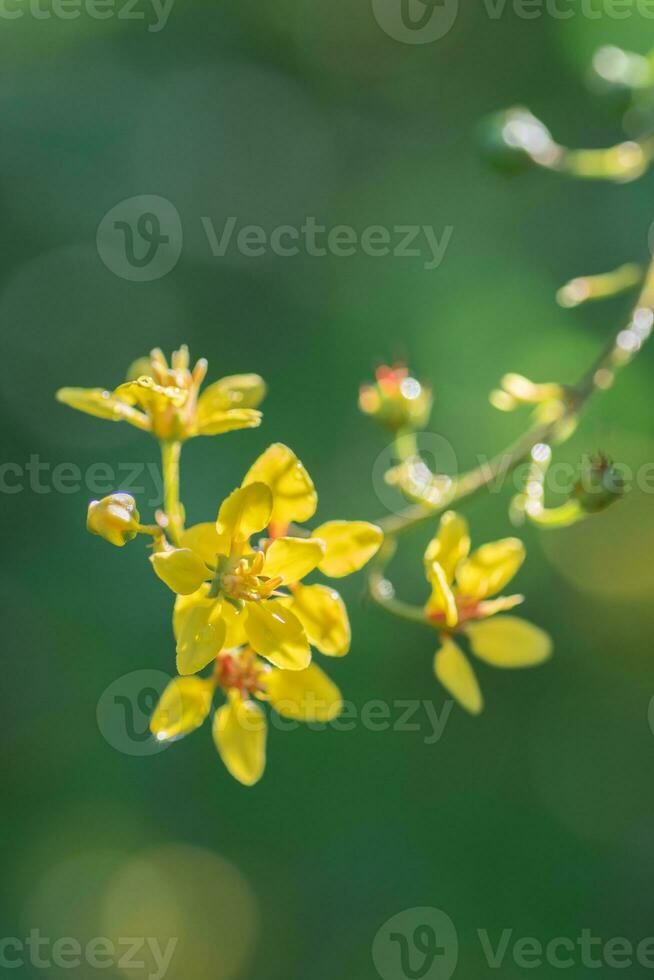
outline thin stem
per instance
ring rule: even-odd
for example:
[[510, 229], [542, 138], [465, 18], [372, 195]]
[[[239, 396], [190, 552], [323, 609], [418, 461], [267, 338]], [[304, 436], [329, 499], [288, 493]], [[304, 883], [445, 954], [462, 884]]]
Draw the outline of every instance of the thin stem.
[[413, 620], [424, 615], [419, 607], [410, 606], [395, 598], [393, 586], [384, 576], [384, 570], [394, 554], [397, 537], [463, 499], [467, 499], [489, 486], [497, 477], [505, 477], [519, 465], [529, 459], [532, 449], [539, 443], [549, 444], [565, 424], [578, 418], [592, 394], [611, 386], [618, 371], [630, 361], [651, 332], [654, 321], [654, 259], [652, 259], [628, 326], [612, 337], [591, 366], [573, 387], [568, 389], [566, 407], [563, 415], [550, 421], [537, 423], [512, 445], [488, 461], [452, 480], [436, 502], [415, 504], [394, 515], [376, 521], [385, 533], [387, 546], [380, 551], [368, 574], [368, 591], [374, 601], [396, 615]]
[[179, 489], [179, 463], [182, 443], [174, 440], [161, 441], [162, 466], [164, 493], [164, 511], [168, 520], [167, 528], [170, 537], [174, 544], [178, 545], [184, 526], [184, 512], [180, 502]]

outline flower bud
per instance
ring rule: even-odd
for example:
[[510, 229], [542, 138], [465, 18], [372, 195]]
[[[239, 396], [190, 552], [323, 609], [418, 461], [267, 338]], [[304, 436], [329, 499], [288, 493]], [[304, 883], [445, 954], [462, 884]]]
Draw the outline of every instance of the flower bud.
[[597, 457], [587, 458], [584, 463], [582, 473], [573, 490], [572, 497], [577, 500], [580, 506], [587, 514], [591, 514], [600, 512], [622, 497], [625, 491], [624, 480], [612, 463], [610, 459], [601, 453]]
[[139, 515], [134, 498], [130, 495], [125, 493], [115, 493], [101, 499], [93, 501], [89, 504], [87, 516], [87, 529], [92, 533], [99, 535], [112, 544], [122, 547], [137, 535], [139, 528]]
[[430, 388], [409, 375], [407, 368], [403, 366], [390, 367], [383, 365], [376, 370], [376, 382], [361, 386], [359, 396], [359, 406], [362, 412], [373, 417], [392, 432], [409, 429], [414, 430], [422, 428], [427, 422], [432, 406], [432, 396]]
[[507, 174], [518, 173], [535, 165], [550, 166], [557, 161], [560, 151], [549, 131], [530, 111], [523, 107], [515, 107], [490, 116], [482, 122], [479, 132], [481, 152], [484, 157], [493, 167]]

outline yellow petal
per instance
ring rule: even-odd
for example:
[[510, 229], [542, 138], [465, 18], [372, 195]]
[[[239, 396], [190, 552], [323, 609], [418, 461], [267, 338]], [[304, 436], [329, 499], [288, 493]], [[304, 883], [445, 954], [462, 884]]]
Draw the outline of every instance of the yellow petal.
[[113, 392], [114, 396], [120, 398], [129, 404], [135, 404], [149, 414], [164, 412], [170, 405], [179, 408], [185, 404], [189, 393], [184, 390], [173, 386], [163, 386], [156, 383], [151, 377], [144, 375], [135, 380], [125, 382], [117, 387]]
[[124, 400], [100, 388], [91, 389], [67, 387], [59, 389], [56, 393], [56, 399], [63, 404], [96, 417], [116, 421], [126, 421], [143, 430], [150, 430], [150, 421], [146, 415], [135, 409]]
[[167, 551], [156, 552], [149, 557], [157, 576], [174, 592], [181, 595], [188, 595], [197, 591], [210, 574], [205, 564], [198, 554], [188, 548], [174, 548]]
[[266, 395], [266, 384], [258, 374], [243, 374], [225, 377], [206, 387], [200, 396], [197, 407], [197, 420], [201, 423], [217, 412], [232, 409], [256, 409]]
[[453, 581], [455, 571], [460, 562], [467, 557], [470, 547], [470, 539], [467, 520], [453, 511], [447, 511], [441, 518], [438, 532], [427, 547], [424, 558], [427, 577], [431, 581], [430, 569], [433, 561], [438, 561], [446, 576], [448, 584]]
[[125, 381], [134, 381], [143, 376], [150, 377], [154, 379], [152, 361], [150, 357], [143, 356], [133, 361], [128, 368]]
[[497, 592], [505, 586], [515, 575], [525, 558], [525, 549], [523, 544], [518, 538], [508, 538], [483, 545], [462, 564], [457, 573], [457, 583], [460, 594], [467, 597], [484, 598]]
[[173, 630], [176, 640], [179, 636], [179, 633], [182, 627], [184, 620], [190, 611], [197, 605], [203, 603], [211, 608], [213, 607], [215, 600], [207, 600], [206, 597], [210, 588], [209, 583], [204, 583], [196, 592], [187, 596], [177, 595], [175, 599], [173, 615]]
[[222, 618], [225, 624], [226, 630], [225, 640], [223, 646], [228, 649], [244, 645], [247, 641], [247, 637], [245, 631], [245, 623], [246, 615], [245, 611], [238, 611], [228, 602], [224, 602], [222, 606]]
[[268, 699], [277, 712], [285, 717], [300, 721], [313, 721], [326, 722], [336, 717], [342, 709], [342, 697], [338, 688], [319, 667], [312, 663], [307, 669], [298, 671], [273, 670], [267, 678], [266, 685]]
[[177, 657], [176, 662], [178, 673], [183, 676], [197, 673], [209, 664], [223, 648], [226, 634], [226, 625], [220, 614], [220, 604], [216, 602], [201, 602], [188, 609], [181, 622], [177, 639]]
[[269, 485], [273, 495], [273, 511], [271, 521], [276, 524], [286, 525], [292, 521], [301, 522], [308, 520], [314, 515], [317, 505], [317, 496], [312, 480], [303, 465], [291, 450], [280, 442], [270, 446], [255, 462], [248, 472], [243, 482], [244, 486], [259, 481]]
[[519, 594], [507, 596], [501, 596], [494, 599], [484, 600], [479, 603], [475, 614], [475, 618], [487, 618], [514, 608], [519, 605], [524, 601], [524, 596]]
[[342, 577], [362, 568], [378, 550], [383, 540], [383, 534], [380, 528], [373, 524], [362, 521], [328, 521], [312, 532], [313, 537], [322, 539], [326, 546], [326, 553], [319, 566], [322, 572], [331, 577]]
[[437, 561], [433, 561], [430, 570], [430, 579], [432, 586], [432, 594], [426, 605], [427, 615], [438, 617], [442, 614], [446, 624], [449, 628], [456, 626], [458, 619], [458, 612], [456, 602], [447, 580], [445, 572]]
[[216, 411], [200, 420], [196, 418], [194, 431], [195, 435], [212, 436], [242, 429], [258, 427], [262, 420], [262, 412], [250, 409], [233, 409], [235, 410]]
[[255, 482], [233, 491], [220, 507], [217, 522], [220, 532], [225, 534], [234, 539], [247, 540], [253, 534], [262, 530], [270, 523], [272, 507], [272, 496], [270, 488], [263, 482]]
[[324, 654], [334, 656], [342, 656], [348, 653], [351, 640], [351, 631], [346, 607], [338, 592], [324, 585], [314, 585], [306, 586], [298, 585], [293, 591], [292, 597], [288, 602], [289, 607], [302, 624], [310, 643], [316, 647]]
[[437, 678], [446, 689], [466, 710], [475, 715], [480, 713], [483, 708], [483, 698], [474, 672], [466, 657], [457, 645], [451, 639], [445, 639], [441, 648], [436, 654], [434, 662], [434, 669]]
[[179, 677], [171, 681], [163, 693], [150, 721], [150, 729], [159, 741], [163, 741], [180, 737], [188, 734], [200, 726], [209, 714], [214, 690], [213, 680], [194, 677]]
[[252, 648], [280, 669], [299, 670], [306, 668], [312, 659], [309, 642], [299, 619], [278, 599], [259, 602], [248, 602], [246, 609], [245, 631]]
[[180, 545], [197, 553], [206, 564], [215, 567], [217, 555], [225, 555], [229, 553], [229, 536], [218, 533], [215, 522], [207, 522], [192, 526], [183, 532], [180, 539]]
[[256, 703], [250, 700], [244, 700], [236, 694], [215, 713], [212, 729], [213, 738], [218, 751], [226, 767], [232, 776], [247, 787], [255, 784], [263, 775], [266, 759], [266, 742], [267, 726], [264, 714]]
[[550, 657], [552, 649], [551, 638], [545, 631], [523, 619], [515, 616], [503, 615], [483, 622], [471, 624], [467, 629], [471, 647], [476, 656], [493, 666], [505, 668], [531, 667], [542, 663]]
[[318, 538], [301, 538], [281, 537], [274, 540], [265, 553], [265, 561], [263, 574], [271, 578], [281, 576], [284, 583], [291, 583], [298, 582], [318, 566], [325, 553], [325, 544]]

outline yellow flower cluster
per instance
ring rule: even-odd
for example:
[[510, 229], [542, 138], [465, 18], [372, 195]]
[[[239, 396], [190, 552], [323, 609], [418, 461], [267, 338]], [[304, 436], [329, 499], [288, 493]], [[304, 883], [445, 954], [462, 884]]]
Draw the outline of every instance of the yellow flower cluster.
[[[257, 374], [226, 376], [200, 391], [208, 365], [202, 359], [190, 370], [188, 350], [184, 347], [172, 354], [171, 367], [159, 349], [130, 367], [127, 380], [114, 390], [65, 388], [56, 393], [59, 401], [100, 418], [126, 421], [154, 435], [161, 443], [164, 481], [164, 506], [151, 525], [143, 525], [134, 499], [118, 492], [88, 505], [87, 528], [120, 548], [140, 534], [152, 537], [150, 561], [155, 574], [175, 595], [173, 614], [177, 674], [165, 690], [149, 724], [153, 737], [165, 742], [177, 739], [200, 727], [212, 712], [217, 692], [223, 699], [211, 718], [214, 743], [229, 772], [244, 785], [256, 784], [265, 770], [267, 721], [261, 706], [266, 701], [277, 714], [297, 721], [326, 722], [337, 716], [343, 704], [339, 689], [313, 660], [312, 648], [329, 657], [342, 657], [350, 650], [351, 632], [346, 607], [339, 593], [327, 584], [305, 582], [313, 571], [338, 579], [365, 567], [384, 542], [381, 528], [366, 521], [331, 520], [307, 529], [317, 510], [317, 493], [309, 473], [293, 452], [280, 442], [269, 446], [250, 467], [241, 484], [221, 502], [215, 520], [186, 527], [184, 509], [179, 499], [179, 456], [182, 443], [193, 436], [218, 434], [259, 425], [265, 384]], [[478, 715], [484, 701], [472, 665], [459, 643], [465, 640], [475, 658], [501, 668], [538, 665], [550, 656], [551, 643], [547, 633], [508, 612], [523, 600], [519, 595], [497, 596], [519, 570], [526, 553], [520, 540], [508, 538], [483, 545], [472, 553], [468, 526], [463, 516], [448, 510], [425, 552], [424, 566], [431, 593], [424, 607], [390, 601], [389, 610], [437, 630], [441, 641], [433, 663], [436, 676], [463, 708]], [[413, 432], [427, 421], [432, 394], [402, 367], [382, 368], [375, 383], [360, 390], [360, 407], [392, 430], [399, 454], [414, 460]], [[513, 401], [540, 403], [557, 400], [560, 390], [507, 375], [503, 393]], [[395, 547], [390, 539], [369, 577], [386, 587], [371, 594], [386, 605], [390, 587], [381, 574]]]
[[[134, 499], [120, 492], [88, 505], [87, 528], [119, 547], [141, 534], [152, 536], [151, 564], [157, 576], [176, 594], [173, 616], [178, 676], [168, 685], [151, 719], [151, 731], [158, 740], [174, 740], [198, 728], [210, 714], [216, 690], [225, 694], [225, 703], [215, 712], [212, 728], [215, 744], [230, 774], [248, 786], [259, 780], [265, 768], [266, 720], [258, 702], [268, 701], [279, 714], [296, 720], [327, 721], [338, 715], [343, 701], [337, 687], [312, 660], [312, 646], [326, 656], [342, 657], [350, 650], [351, 632], [346, 606], [337, 591], [325, 584], [304, 584], [305, 577], [315, 570], [336, 579], [361, 569], [379, 549], [383, 536], [379, 527], [364, 521], [327, 521], [310, 531], [300, 526], [314, 516], [319, 498], [306, 468], [288, 447], [276, 442], [253, 463], [242, 482], [220, 505], [216, 520], [183, 528], [183, 509], [176, 496], [178, 453], [166, 457], [174, 469], [164, 468], [164, 480], [174, 492], [165, 513], [159, 511], [155, 525], [142, 525]], [[59, 401], [101, 418], [127, 421], [157, 437], [164, 447], [176, 446], [192, 436], [216, 434], [260, 424], [261, 414], [256, 408], [266, 392], [262, 379], [252, 374], [226, 377], [198, 393], [208, 365], [202, 359], [190, 371], [188, 350], [174, 352], [170, 369], [159, 349], [130, 368], [127, 381], [114, 390], [65, 388], [56, 393]], [[197, 675], [211, 665], [209, 676]]]
[[[340, 709], [341, 693], [312, 661], [311, 645], [325, 655], [339, 657], [349, 652], [351, 633], [345, 605], [336, 590], [321, 584], [303, 585], [302, 580], [315, 568], [330, 577], [342, 577], [360, 569], [378, 551], [383, 535], [375, 525], [360, 521], [329, 521], [304, 536], [287, 534], [289, 524], [311, 519], [317, 507], [317, 495], [308, 472], [289, 448], [274, 443], [254, 463], [241, 485], [221, 504], [216, 521], [192, 526], [182, 534], [179, 548], [165, 544], [150, 557], [155, 573], [177, 594], [173, 622], [177, 645], [177, 669], [181, 676], [170, 684], [153, 718], [152, 731], [159, 738], [176, 737], [196, 728], [208, 716], [213, 692], [217, 687], [228, 693], [228, 703], [215, 714], [213, 736], [227, 769], [248, 786], [260, 779], [265, 763], [265, 719], [254, 699], [269, 700], [277, 712], [297, 720], [330, 720]], [[190, 677], [214, 662], [213, 677], [201, 681]], [[267, 530], [266, 537], [250, 540]]]

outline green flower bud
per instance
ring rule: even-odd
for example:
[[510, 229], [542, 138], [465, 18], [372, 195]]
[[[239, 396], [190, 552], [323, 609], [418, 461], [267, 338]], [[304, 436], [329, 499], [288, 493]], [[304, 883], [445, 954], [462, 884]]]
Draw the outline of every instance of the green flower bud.
[[592, 514], [600, 512], [622, 497], [625, 491], [624, 480], [609, 458], [600, 453], [597, 457], [590, 457], [585, 460], [580, 478], [574, 488], [572, 496], [587, 514]]
[[124, 493], [116, 493], [99, 500], [92, 501], [89, 505], [87, 516], [87, 528], [90, 532], [100, 536], [112, 544], [121, 547], [134, 538], [139, 533], [140, 519], [135, 500], [131, 495]]

